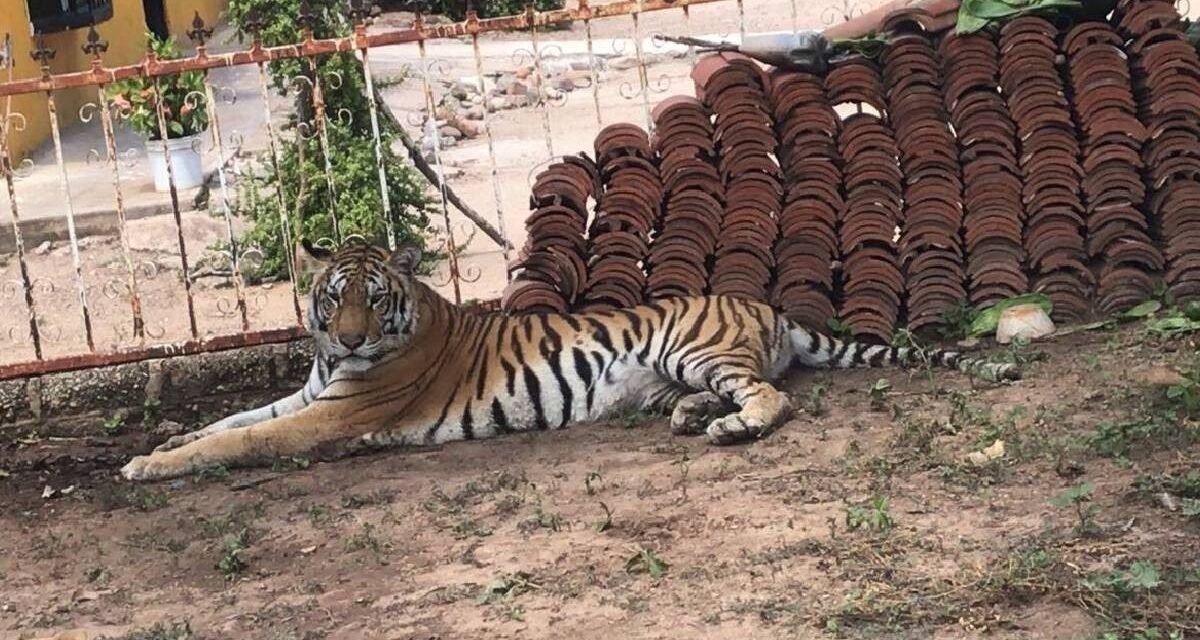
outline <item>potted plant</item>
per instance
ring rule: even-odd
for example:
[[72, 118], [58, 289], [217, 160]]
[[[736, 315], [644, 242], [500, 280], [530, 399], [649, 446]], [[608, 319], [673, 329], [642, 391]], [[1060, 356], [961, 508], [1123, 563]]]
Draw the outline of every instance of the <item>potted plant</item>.
[[[108, 90], [112, 105], [129, 127], [146, 137], [146, 150], [151, 164], [156, 190], [163, 193], [169, 189], [168, 176], [163, 147], [169, 152], [176, 188], [183, 189], [199, 186], [204, 181], [198, 139], [208, 128], [209, 116], [204, 95], [204, 74], [199, 71], [189, 71], [155, 78], [135, 77], [114, 82]], [[150, 48], [160, 60], [179, 58], [182, 54], [173, 37], [162, 39], [147, 33]], [[166, 122], [167, 140], [163, 141], [158, 111], [160, 104]]]

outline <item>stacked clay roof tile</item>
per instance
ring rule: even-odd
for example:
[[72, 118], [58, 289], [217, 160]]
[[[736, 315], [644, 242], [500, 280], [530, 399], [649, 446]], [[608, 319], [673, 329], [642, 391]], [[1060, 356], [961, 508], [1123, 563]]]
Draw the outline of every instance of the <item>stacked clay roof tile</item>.
[[660, 200], [663, 187], [648, 136], [641, 128], [630, 124], [615, 124], [604, 128], [595, 139], [595, 151], [603, 187], [589, 231], [588, 245], [590, 256], [587, 287], [583, 297], [585, 309], [604, 309], [634, 306], [644, 301], [646, 285], [643, 263], [648, 257], [650, 233], [658, 223]]
[[860, 56], [838, 58], [824, 74], [766, 69], [741, 55], [724, 53], [702, 57], [692, 72], [698, 97], [670, 97], [653, 109], [654, 135], [628, 123], [605, 128], [595, 142], [596, 164], [583, 155], [557, 160], [538, 175], [532, 197], [527, 239], [502, 302], [508, 312], [624, 307], [648, 298], [719, 293], [768, 302], [799, 323], [818, 328], [836, 318], [860, 338], [887, 341], [901, 322], [914, 330], [936, 324], [960, 303], [980, 308], [1034, 289], [1053, 299], [1056, 319], [1075, 319], [1090, 311], [1118, 312], [1147, 299], [1162, 279], [1178, 301], [1200, 298], [1200, 55], [1186, 38], [1175, 6], [1164, 0], [1120, 0], [1110, 22], [1083, 22], [1063, 29], [1040, 17], [1023, 17], [973, 35], [928, 34], [929, 25], [908, 12], [890, 21], [890, 38], [878, 61]]
[[1021, 143], [1022, 201], [1026, 211], [1024, 242], [1033, 288], [1044, 293], [1053, 301], [1055, 319], [1078, 319], [1089, 310], [1092, 273], [1087, 265], [1083, 234], [1084, 212], [1080, 194], [1082, 171], [1078, 161], [1080, 148], [1061, 76], [1057, 65], [1057, 29], [1047, 19], [1030, 16], [1008, 21], [1000, 29], [1000, 82]]
[[587, 248], [585, 233], [588, 217], [588, 202], [595, 199], [599, 186], [599, 177], [595, 166], [585, 155], [567, 157], [550, 165], [536, 177], [530, 199], [531, 213], [526, 220], [527, 240], [520, 257], [512, 267], [517, 273], [502, 299], [502, 308], [507, 312], [561, 312], [571, 309], [582, 296], [587, 282]]
[[1099, 309], [1106, 313], [1128, 310], [1150, 296], [1163, 266], [1163, 254], [1152, 244], [1148, 220], [1140, 207], [1147, 193], [1139, 171], [1143, 165], [1139, 152], [1148, 135], [1139, 120], [1130, 82], [1130, 69], [1121, 50], [1122, 39], [1111, 26], [1102, 22], [1085, 22], [1075, 27], [1063, 38], [1062, 47], [1067, 57], [1072, 101], [1082, 143], [1083, 192], [1086, 209], [1087, 250], [1090, 257], [1101, 261], [1097, 295]]
[[1149, 195], [1145, 207], [1161, 236], [1167, 261], [1165, 279], [1170, 291], [1178, 302], [1200, 298], [1200, 63], [1195, 46], [1184, 35], [1180, 16], [1171, 2], [1122, 0], [1113, 15], [1118, 29], [1128, 42], [1125, 48], [1131, 64], [1139, 117], [1149, 135], [1142, 150]]
[[845, 202], [840, 219], [839, 246], [842, 257], [842, 297], [838, 312], [839, 318], [857, 337], [886, 342], [890, 340], [902, 309], [903, 280], [895, 240], [896, 230], [901, 214], [902, 179], [893, 132], [882, 116], [887, 110], [884, 86], [878, 69], [873, 61], [859, 55], [836, 60], [824, 83], [832, 104], [854, 103], [871, 109], [862, 109], [842, 120], [838, 137], [838, 152], [844, 160], [844, 182]]
[[774, 158], [776, 141], [767, 93], [768, 77], [760, 65], [749, 58], [736, 54], [722, 53], [705, 56], [698, 61], [692, 73], [698, 94], [714, 115], [714, 134], [720, 157], [718, 168], [724, 191], [724, 212], [709, 286], [711, 293], [765, 301], [775, 265], [771, 251], [778, 233], [777, 221], [782, 193], [780, 170]]
[[837, 316], [833, 303], [834, 283], [834, 262], [838, 257], [837, 220], [843, 207], [841, 162], [836, 140], [839, 118], [827, 100], [822, 78], [809, 73], [776, 70], [771, 73], [770, 96], [779, 142], [777, 154], [785, 177], [786, 191], [779, 221], [781, 235], [774, 248], [777, 272], [770, 301], [788, 317], [807, 326], [824, 327]]
[[986, 34], [958, 35], [951, 33], [943, 37], [939, 45], [944, 74], [943, 99], [958, 140], [960, 166], [963, 180], [964, 232], [969, 298], [971, 305], [985, 307], [1028, 290], [1028, 281], [1024, 268], [1023, 213], [1016, 130], [1004, 100], [997, 90], [999, 78], [999, 52], [992, 38]]
[[661, 102], [653, 111], [655, 126], [653, 146], [659, 160], [659, 171], [664, 186], [663, 215], [649, 253], [647, 296], [653, 298], [676, 296], [701, 295], [707, 291], [710, 261], [715, 253], [723, 214], [724, 189], [717, 169], [713, 127], [706, 106], [696, 98], [675, 95]]
[[912, 32], [892, 38], [883, 52], [883, 75], [888, 91], [889, 113], [894, 127], [904, 181], [904, 210], [899, 247], [907, 294], [907, 325], [913, 330], [942, 323], [948, 312], [961, 306], [966, 298], [963, 249], [961, 241], [962, 207], [957, 144], [942, 99], [943, 77], [936, 51], [924, 32]]

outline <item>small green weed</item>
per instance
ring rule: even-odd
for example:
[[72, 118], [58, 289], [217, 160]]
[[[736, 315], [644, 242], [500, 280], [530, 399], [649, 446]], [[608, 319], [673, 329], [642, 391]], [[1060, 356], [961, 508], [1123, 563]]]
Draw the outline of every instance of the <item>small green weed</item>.
[[633, 553], [626, 561], [625, 570], [630, 573], [645, 573], [654, 579], [658, 579], [665, 575], [670, 565], [653, 551], [638, 544], [632, 549]]
[[811, 416], [818, 417], [826, 414], [826, 408], [824, 404], [824, 400], [827, 394], [828, 390], [824, 384], [816, 383], [811, 386], [806, 397], [805, 409]]
[[868, 395], [870, 399], [870, 406], [873, 411], [881, 411], [887, 407], [887, 394], [892, 388], [890, 382], [886, 379], [881, 378], [874, 383], [868, 390]]
[[865, 529], [869, 531], [886, 532], [893, 528], [894, 521], [889, 511], [889, 500], [886, 496], [876, 495], [866, 502], [859, 504], [848, 505], [846, 511], [845, 522], [849, 530]]
[[133, 630], [121, 636], [110, 639], [113, 640], [193, 640], [194, 636], [187, 622], [169, 624], [157, 623], [150, 627], [146, 627]]
[[126, 416], [122, 413], [117, 413], [105, 419], [101, 426], [103, 433], [109, 437], [118, 435], [124, 431], [126, 426]]
[[1089, 504], [1095, 488], [1094, 484], [1090, 482], [1085, 482], [1063, 492], [1050, 501], [1052, 505], [1061, 509], [1073, 508], [1078, 519], [1075, 529], [1079, 535], [1092, 535], [1101, 531], [1095, 520], [1095, 515], [1099, 512], [1099, 507]]
[[236, 533], [225, 537], [221, 546], [221, 553], [216, 566], [217, 570], [229, 581], [236, 580], [248, 567], [243, 557], [249, 543], [249, 531], [243, 528]]

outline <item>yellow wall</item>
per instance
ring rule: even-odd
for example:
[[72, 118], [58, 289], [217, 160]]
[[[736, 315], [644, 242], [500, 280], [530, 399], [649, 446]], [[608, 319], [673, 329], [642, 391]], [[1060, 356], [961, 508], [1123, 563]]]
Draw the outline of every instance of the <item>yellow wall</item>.
[[210, 29], [216, 24], [228, 5], [228, 0], [165, 0], [165, 4], [168, 27], [171, 34], [175, 36], [180, 45], [186, 47], [190, 42], [187, 33], [197, 12]]
[[[97, 25], [97, 31], [110, 45], [103, 57], [106, 66], [117, 66], [135, 63], [144, 56], [146, 26], [142, 0], [113, 0], [113, 17]], [[49, 137], [50, 131], [47, 103], [44, 94], [14, 96], [11, 110], [24, 114], [27, 125], [25, 131], [10, 130], [10, 148], [15, 158], [23, 157]], [[41, 76], [39, 65], [29, 56], [34, 44], [23, 0], [0, 0], [6, 4], [10, 2], [20, 5], [17, 11], [0, 10], [0, 39], [4, 33], [12, 34], [14, 66], [13, 79]], [[87, 28], [46, 35], [46, 44], [57, 52], [50, 65], [53, 73], [87, 70], [90, 66], [90, 56], [83, 53], [81, 47], [86, 40]], [[185, 34], [197, 9], [210, 25], [215, 23], [228, 0], [166, 0], [169, 28], [180, 38], [180, 44], [186, 47], [189, 42]], [[97, 90], [91, 86], [54, 92], [59, 115], [60, 127], [65, 128], [78, 121], [78, 111], [81, 106], [98, 98]], [[0, 98], [0, 114], [6, 104]]]

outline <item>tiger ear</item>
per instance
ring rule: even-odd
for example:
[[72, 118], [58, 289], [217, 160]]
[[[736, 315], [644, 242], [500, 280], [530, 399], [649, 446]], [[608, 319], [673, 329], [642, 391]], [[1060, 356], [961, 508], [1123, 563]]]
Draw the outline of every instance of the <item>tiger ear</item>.
[[408, 244], [399, 247], [392, 252], [389, 258], [389, 263], [397, 272], [407, 275], [413, 275], [423, 256], [422, 248], [414, 245]]
[[331, 261], [334, 255], [333, 251], [314, 245], [307, 239], [302, 239], [296, 252], [297, 272], [304, 275], [312, 275], [324, 269]]

